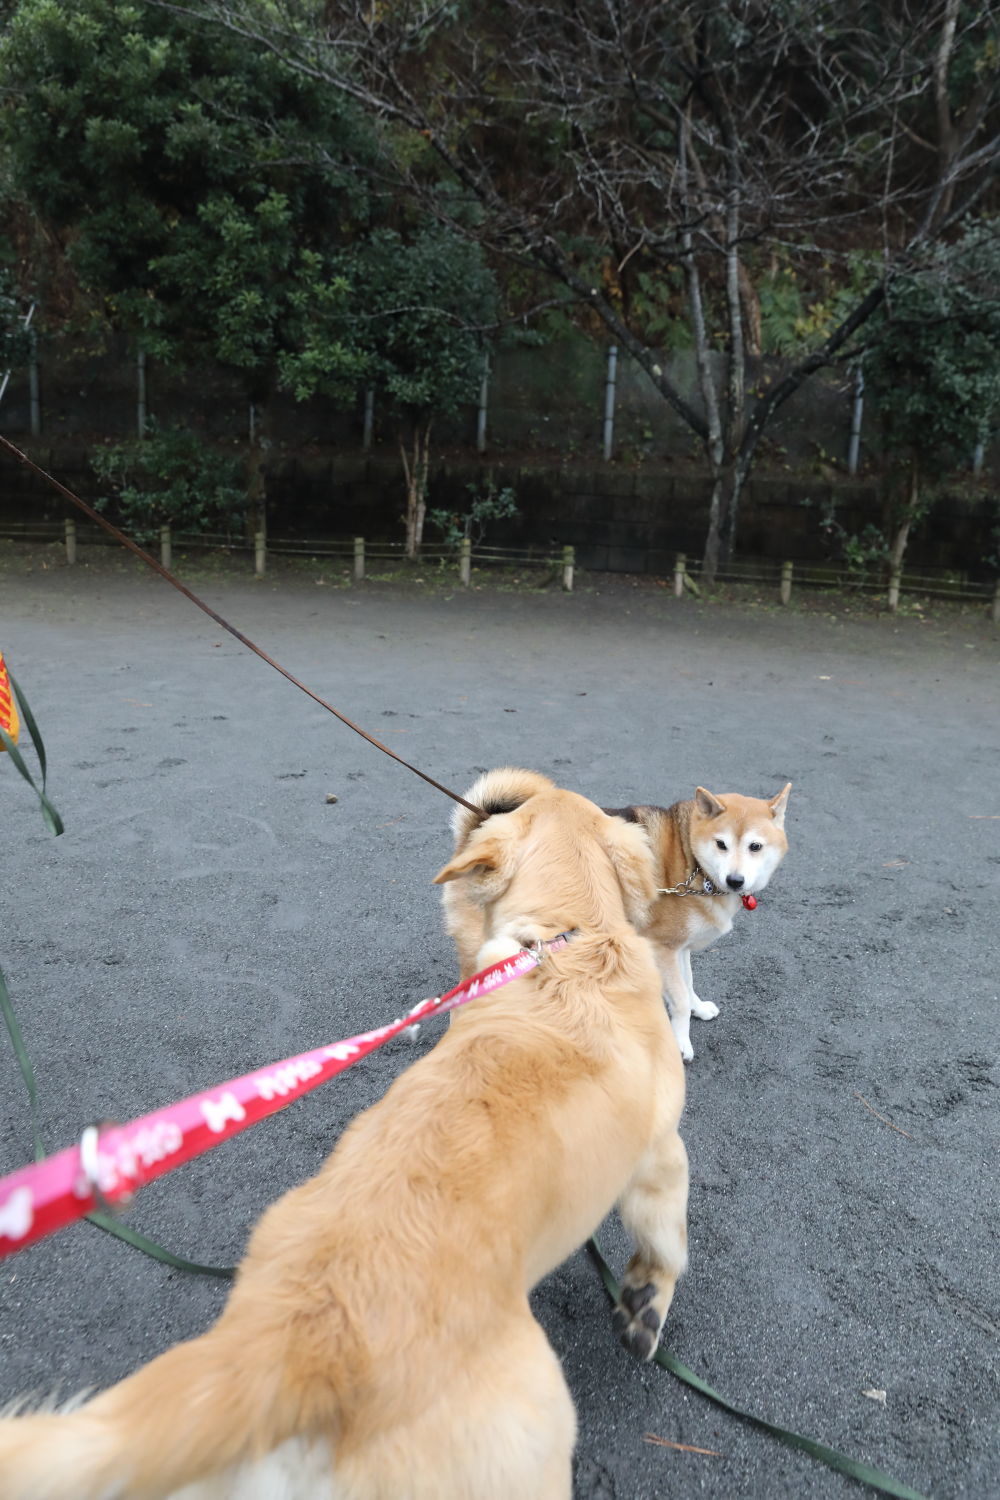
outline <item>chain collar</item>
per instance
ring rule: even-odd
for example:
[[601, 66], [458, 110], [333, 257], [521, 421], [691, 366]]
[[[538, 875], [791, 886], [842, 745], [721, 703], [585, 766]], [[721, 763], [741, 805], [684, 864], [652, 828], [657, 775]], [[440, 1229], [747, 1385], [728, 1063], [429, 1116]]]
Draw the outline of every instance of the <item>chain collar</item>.
[[697, 865], [686, 877], [683, 881], [670, 888], [657, 888], [657, 895], [713, 895], [723, 893], [715, 884]]

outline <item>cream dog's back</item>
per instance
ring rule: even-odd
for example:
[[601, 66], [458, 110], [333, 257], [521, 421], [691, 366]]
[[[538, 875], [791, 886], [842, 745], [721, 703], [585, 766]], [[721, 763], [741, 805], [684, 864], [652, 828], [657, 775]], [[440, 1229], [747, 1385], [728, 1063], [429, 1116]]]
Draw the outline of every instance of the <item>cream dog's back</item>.
[[683, 1099], [683, 1071], [661, 1005], [651, 949], [629, 926], [628, 911], [647, 907], [653, 893], [652, 865], [644, 842], [573, 794], [542, 790], [532, 807], [490, 821], [438, 878], [472, 886], [494, 948], [575, 926], [579, 935], [527, 977], [467, 1009], [431, 1053], [395, 1082], [383, 1100], [352, 1123], [321, 1172], [270, 1208], [254, 1233], [227, 1306], [212, 1331], [169, 1352], [74, 1413], [0, 1420], [0, 1496], [7, 1500], [148, 1500], [174, 1494], [178, 1499], [329, 1500], [569, 1499], [575, 1419], [561, 1370], [527, 1304], [530, 1287], [585, 1239], [617, 1198], [640, 1246], [626, 1274], [618, 1328], [637, 1353], [651, 1354], [685, 1256], [686, 1159], [676, 1129]]

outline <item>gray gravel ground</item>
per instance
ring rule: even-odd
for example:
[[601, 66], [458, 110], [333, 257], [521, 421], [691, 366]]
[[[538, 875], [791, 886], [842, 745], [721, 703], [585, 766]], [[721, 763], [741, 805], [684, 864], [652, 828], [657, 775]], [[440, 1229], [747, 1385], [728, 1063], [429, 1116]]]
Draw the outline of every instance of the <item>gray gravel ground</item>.
[[[575, 596], [318, 585], [306, 571], [256, 584], [218, 576], [199, 586], [214, 605], [315, 688], [405, 756], [461, 792], [482, 768], [511, 761], [536, 768], [607, 805], [690, 796], [696, 784], [769, 796], [791, 779], [790, 855], [757, 910], [695, 967], [700, 994], [722, 1002], [719, 1020], [696, 1026], [684, 1134], [692, 1162], [691, 1263], [668, 1323], [668, 1346], [739, 1405], [873, 1462], [932, 1497], [998, 1496], [997, 895], [1000, 866], [999, 634], [973, 614], [893, 621], [674, 601], [666, 591], [596, 580]], [[374, 1025], [455, 978], [431, 878], [448, 853], [449, 802], [327, 716], [160, 581], [129, 567], [31, 568], [9, 550], [0, 561], [0, 645], [27, 692], [48, 742], [51, 793], [67, 833], [49, 838], [24, 782], [0, 764], [0, 956], [38, 1075], [44, 1139], [63, 1146], [92, 1118], [128, 1118], [261, 1064]], [[841, 1497], [862, 1489], [724, 1414], [656, 1368], [640, 1368], [616, 1346], [595, 1272], [580, 1252], [537, 1290], [536, 1311], [563, 1362], [580, 1417], [576, 1494], [583, 1500], [642, 1500], [650, 1496]], [[222, 1284], [172, 1272], [82, 1224], [0, 1266], [0, 1399], [28, 1390], [105, 1385], [211, 1321], [225, 1296]], [[264, 1205], [315, 1169], [347, 1121], [414, 1060], [413, 1048], [397, 1042], [305, 1101], [144, 1192], [128, 1221], [188, 1256], [231, 1263]], [[12, 1055], [0, 1035], [0, 1170], [30, 1156], [25, 1100]], [[625, 1248], [614, 1218], [601, 1233], [616, 1267]], [[650, 1445], [645, 1434], [716, 1451], [711, 1457]]]

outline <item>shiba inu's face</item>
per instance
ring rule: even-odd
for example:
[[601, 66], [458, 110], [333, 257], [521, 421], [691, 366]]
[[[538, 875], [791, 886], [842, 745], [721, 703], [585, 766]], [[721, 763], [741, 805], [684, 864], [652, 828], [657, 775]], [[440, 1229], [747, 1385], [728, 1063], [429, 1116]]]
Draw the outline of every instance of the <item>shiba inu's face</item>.
[[751, 798], [735, 794], [715, 795], [700, 787], [696, 791], [690, 834], [691, 847], [699, 865], [720, 891], [747, 896], [762, 891], [787, 851], [784, 821], [791, 782], [779, 794], [769, 800]]

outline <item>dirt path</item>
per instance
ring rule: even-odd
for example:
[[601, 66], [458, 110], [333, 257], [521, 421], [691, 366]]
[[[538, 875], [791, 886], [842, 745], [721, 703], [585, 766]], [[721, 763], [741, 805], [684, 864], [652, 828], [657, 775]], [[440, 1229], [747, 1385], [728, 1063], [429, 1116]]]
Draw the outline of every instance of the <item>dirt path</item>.
[[[997, 898], [1000, 875], [999, 635], [975, 614], [901, 620], [705, 605], [619, 580], [574, 595], [338, 588], [295, 572], [258, 584], [222, 576], [199, 583], [211, 603], [345, 712], [458, 792], [484, 767], [510, 761], [535, 767], [608, 805], [690, 795], [695, 785], [770, 795], [791, 779], [790, 856], [756, 912], [696, 967], [699, 992], [722, 1003], [718, 1021], [696, 1025], [684, 1134], [692, 1161], [691, 1264], [668, 1325], [668, 1346], [737, 1403], [882, 1466], [934, 1498], [1000, 1494], [997, 1368]], [[0, 902], [0, 956], [38, 1075], [45, 1140], [66, 1145], [90, 1119], [130, 1116], [255, 1066], [374, 1024], [451, 981], [454, 969], [430, 879], [448, 851], [449, 802], [342, 728], [162, 584], [132, 568], [24, 567], [9, 550], [0, 561], [0, 645], [28, 693], [48, 743], [51, 791], [67, 833], [50, 839], [22, 781], [0, 764], [4, 878]], [[577, 1496], [600, 1500], [695, 1494], [779, 1500], [862, 1494], [858, 1487], [729, 1418], [656, 1369], [638, 1369], [614, 1343], [597, 1277], [581, 1253], [538, 1289], [536, 1309], [566, 1368], [580, 1416]], [[108, 1383], [212, 1319], [225, 1293], [218, 1283], [173, 1274], [84, 1224], [0, 1267], [0, 1401], [23, 1390]], [[414, 1057], [398, 1043], [300, 1105], [146, 1191], [128, 1221], [196, 1259], [232, 1262], [263, 1205], [315, 1168], [344, 1124]], [[31, 1155], [23, 1090], [7, 1045], [0, 1046], [0, 1169]], [[644, 1443], [646, 1433], [718, 1452], [702, 1457]], [[619, 1266], [624, 1243], [613, 1219], [602, 1238]]]

